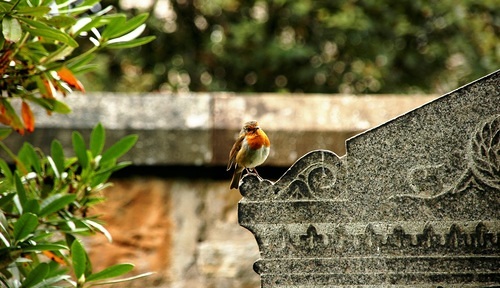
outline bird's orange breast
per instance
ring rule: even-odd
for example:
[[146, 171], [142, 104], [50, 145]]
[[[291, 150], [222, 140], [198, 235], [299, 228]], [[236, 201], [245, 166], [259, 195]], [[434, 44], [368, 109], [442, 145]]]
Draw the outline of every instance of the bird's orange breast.
[[270, 142], [267, 136], [263, 130], [258, 129], [256, 132], [248, 135], [246, 135], [246, 140], [249, 147], [254, 150], [260, 149], [263, 146], [268, 147], [270, 146]]

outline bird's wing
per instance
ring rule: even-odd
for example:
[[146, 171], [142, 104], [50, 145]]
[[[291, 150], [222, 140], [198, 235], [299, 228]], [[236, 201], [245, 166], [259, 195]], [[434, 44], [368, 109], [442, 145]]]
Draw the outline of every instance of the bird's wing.
[[239, 136], [237, 140], [234, 144], [229, 154], [229, 159], [227, 167], [227, 171], [231, 169], [234, 163], [235, 165], [236, 161], [236, 156], [238, 152], [241, 148], [243, 140], [245, 136], [244, 134], [243, 134]]

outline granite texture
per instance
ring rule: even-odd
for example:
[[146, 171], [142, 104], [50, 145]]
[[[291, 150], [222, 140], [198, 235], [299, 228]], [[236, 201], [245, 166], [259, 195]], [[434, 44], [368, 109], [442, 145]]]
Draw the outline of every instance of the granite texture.
[[242, 180], [240, 191], [244, 197], [239, 204], [238, 214], [240, 224], [254, 233], [262, 257], [255, 263], [254, 269], [261, 277], [261, 287], [344, 287], [358, 285], [373, 287], [386, 287], [392, 285], [406, 287], [490, 287], [500, 285], [500, 70], [346, 141], [347, 155], [340, 157], [328, 150], [314, 150], [301, 158], [275, 183], [248, 174]]

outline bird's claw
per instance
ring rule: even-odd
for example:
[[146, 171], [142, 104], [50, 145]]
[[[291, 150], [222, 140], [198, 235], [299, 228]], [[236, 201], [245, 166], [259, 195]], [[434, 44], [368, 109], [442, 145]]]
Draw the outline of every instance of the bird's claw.
[[245, 168], [247, 172], [247, 173], [251, 173], [256, 175], [259, 179], [259, 180], [263, 180], [264, 179], [260, 176], [255, 168]]

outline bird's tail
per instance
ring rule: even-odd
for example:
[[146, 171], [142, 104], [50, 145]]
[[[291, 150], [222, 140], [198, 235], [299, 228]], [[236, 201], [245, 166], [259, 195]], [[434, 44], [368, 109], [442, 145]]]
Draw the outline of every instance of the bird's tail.
[[230, 189], [238, 189], [239, 185], [239, 182], [243, 171], [238, 171], [238, 169], [236, 169], [233, 174], [233, 176], [231, 182]]

